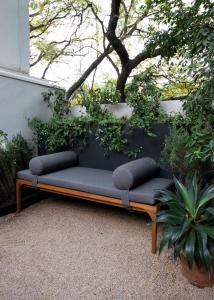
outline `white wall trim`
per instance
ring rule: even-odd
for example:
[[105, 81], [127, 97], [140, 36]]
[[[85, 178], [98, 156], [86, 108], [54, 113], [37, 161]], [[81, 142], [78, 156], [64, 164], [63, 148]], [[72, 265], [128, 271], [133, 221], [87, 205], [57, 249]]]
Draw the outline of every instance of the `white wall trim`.
[[0, 76], [8, 78], [10, 78], [22, 81], [31, 83], [48, 87], [53, 87], [53, 85], [46, 80], [45, 79], [41, 79], [34, 77], [21, 73], [9, 70], [4, 69], [0, 67]]

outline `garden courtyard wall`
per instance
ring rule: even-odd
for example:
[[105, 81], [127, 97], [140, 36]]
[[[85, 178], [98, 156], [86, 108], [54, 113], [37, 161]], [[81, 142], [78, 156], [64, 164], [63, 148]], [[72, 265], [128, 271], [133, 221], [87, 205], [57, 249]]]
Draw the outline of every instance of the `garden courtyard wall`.
[[27, 123], [27, 118], [31, 118], [37, 116], [43, 119], [48, 118], [50, 111], [43, 103], [41, 93], [48, 90], [51, 86], [46, 80], [42, 80], [29, 76], [29, 56], [30, 52], [29, 47], [29, 23], [28, 0], [8, 0], [6, 1], [0, 1], [0, 38], [1, 42], [0, 51], [0, 129], [6, 132], [9, 138], [16, 134], [21, 132], [26, 139], [31, 139], [31, 133]]
[[[125, 116], [126, 117], [130, 117], [132, 114], [132, 108], [125, 103], [118, 103], [116, 104], [102, 104], [102, 107], [108, 111], [113, 113], [116, 117], [121, 117]], [[182, 111], [182, 101], [178, 100], [170, 100], [166, 101], [160, 101], [160, 108], [164, 110], [166, 113], [170, 114], [174, 114]], [[71, 111], [71, 115], [74, 116], [81, 116], [86, 115], [86, 108], [79, 105], [76, 105], [72, 107]]]
[[28, 125], [27, 119], [31, 119], [36, 116], [44, 120], [50, 116], [50, 111], [47, 106], [42, 99], [42, 92], [47, 91], [51, 86], [48, 82], [41, 80], [35, 79], [31, 77], [17, 73], [0, 70], [0, 129], [7, 133], [9, 138], [10, 138], [20, 132], [27, 140], [30, 140], [32, 134], [30, 129]]

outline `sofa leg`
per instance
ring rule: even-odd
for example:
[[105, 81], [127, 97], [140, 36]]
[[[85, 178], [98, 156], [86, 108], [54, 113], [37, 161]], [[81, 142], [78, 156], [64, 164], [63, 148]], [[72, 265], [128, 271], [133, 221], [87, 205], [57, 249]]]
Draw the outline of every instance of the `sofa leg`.
[[152, 225], [152, 253], [155, 254], [156, 254], [157, 248], [157, 225], [158, 224], [154, 223]]
[[16, 182], [16, 201], [17, 213], [20, 213], [21, 209], [21, 195], [22, 183], [21, 185], [18, 179]]
[[[156, 223], [152, 223], [152, 247], [151, 252], [154, 254], [156, 254], [157, 248], [157, 225]], [[156, 220], [156, 214], [154, 213], [149, 213], [151, 220], [154, 221]]]

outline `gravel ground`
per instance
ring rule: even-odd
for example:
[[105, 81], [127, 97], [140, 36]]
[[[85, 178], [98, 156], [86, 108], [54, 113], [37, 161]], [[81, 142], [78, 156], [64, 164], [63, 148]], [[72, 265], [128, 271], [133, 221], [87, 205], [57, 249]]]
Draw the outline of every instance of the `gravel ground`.
[[181, 274], [179, 263], [174, 264], [170, 253], [166, 251], [160, 256], [150, 254], [150, 228], [147, 224], [148, 220], [144, 214], [129, 213], [121, 209], [75, 200], [59, 199], [48, 199], [33, 205], [22, 211], [20, 215], [12, 214], [0, 218], [0, 300], [9, 299], [63, 300], [96, 299], [102, 300], [109, 299], [123, 300], [130, 299], [150, 300], [167, 299], [209, 300], [214, 299], [214, 288], [201, 289], [191, 286]]

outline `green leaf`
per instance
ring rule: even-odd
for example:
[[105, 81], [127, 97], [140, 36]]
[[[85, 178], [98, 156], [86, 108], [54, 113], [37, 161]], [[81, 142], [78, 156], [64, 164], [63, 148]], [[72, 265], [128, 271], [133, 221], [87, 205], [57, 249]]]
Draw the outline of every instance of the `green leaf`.
[[190, 214], [193, 216], [194, 212], [194, 208], [192, 200], [190, 196], [186, 187], [180, 182], [175, 178], [174, 179], [177, 190], [180, 194], [182, 198], [183, 202], [184, 200], [185, 205], [187, 208]]
[[212, 239], [208, 239], [208, 240], [207, 244], [210, 255], [214, 257], [214, 240]]
[[169, 230], [170, 238], [168, 246], [170, 249], [179, 238], [180, 238], [181, 234], [181, 226], [175, 226], [177, 227], [173, 227]]
[[177, 215], [170, 212], [162, 211], [157, 215], [157, 217], [156, 222], [159, 223], [165, 223], [173, 225], [180, 224], [183, 222], [183, 217], [177, 216]]
[[[202, 262], [205, 269], [210, 275], [212, 271], [212, 268], [211, 257], [207, 248], [207, 237], [206, 233], [200, 230], [199, 229], [196, 233], [196, 234], [198, 245], [197, 249], [200, 257], [200, 261]], [[195, 262], [198, 264], [198, 261]]]
[[189, 267], [190, 270], [192, 270], [193, 263], [194, 259], [195, 248], [196, 240], [196, 234], [194, 230], [192, 229], [189, 233], [188, 237], [185, 244], [185, 253]]
[[198, 193], [198, 188], [197, 177], [196, 172], [195, 172], [193, 177], [188, 188], [188, 191], [191, 196], [194, 207], [195, 207], [196, 203], [197, 203]]
[[183, 250], [185, 242], [186, 239], [184, 237], [181, 241], [179, 240], [175, 243], [174, 248], [174, 259], [176, 260], [180, 255], [180, 254]]
[[207, 236], [208, 236], [213, 239], [214, 239], [214, 226], [207, 226], [201, 225], [201, 231], [202, 229], [205, 233], [206, 231]]
[[213, 216], [214, 216], [214, 208], [213, 207], [209, 207], [204, 210], [208, 212]]
[[170, 235], [171, 235], [169, 231], [166, 231], [164, 234], [162, 239], [161, 240], [159, 248], [159, 256], [160, 254], [164, 248], [168, 245], [170, 237]]
[[206, 193], [205, 196], [203, 196], [200, 198], [198, 206], [196, 210], [196, 217], [198, 213], [201, 208], [210, 201], [214, 199], [214, 193], [209, 193], [211, 194]]

